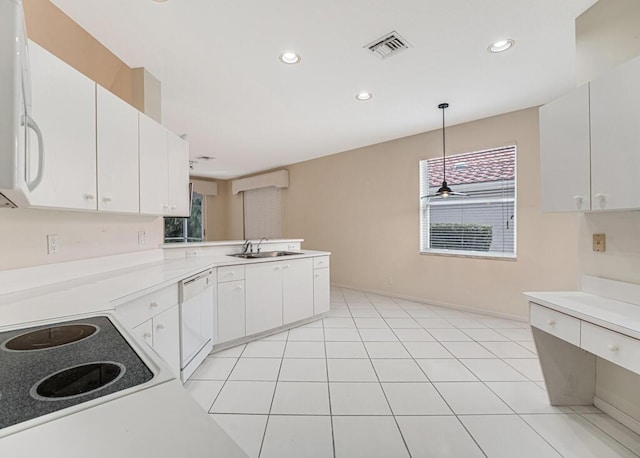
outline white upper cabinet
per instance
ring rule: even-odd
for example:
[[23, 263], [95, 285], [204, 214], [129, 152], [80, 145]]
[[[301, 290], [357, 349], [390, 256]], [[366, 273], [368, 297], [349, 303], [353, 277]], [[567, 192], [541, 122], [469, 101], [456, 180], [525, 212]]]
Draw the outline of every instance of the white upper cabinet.
[[568, 211], [590, 211], [590, 145], [589, 134], [590, 130], [589, 111], [589, 86], [585, 85], [572, 92], [541, 107], [539, 111], [540, 123], [540, 145], [542, 209], [547, 212]]
[[97, 86], [97, 132], [98, 210], [125, 213], [139, 213], [138, 123], [138, 111], [134, 108], [104, 88]]
[[168, 189], [170, 212], [171, 216], [178, 216], [189, 217], [190, 213], [189, 202], [190, 202], [189, 189], [189, 146], [187, 142], [173, 133], [168, 133]]
[[640, 193], [638, 187], [640, 180], [640, 58], [635, 58], [591, 83], [591, 116], [592, 210], [636, 209], [640, 207]]
[[139, 113], [139, 140], [140, 192], [140, 214], [166, 215], [170, 214], [170, 210], [168, 186], [168, 158], [167, 154], [168, 142], [168, 133], [167, 129], [144, 114]]
[[52, 207], [74, 209], [97, 210], [96, 159], [96, 86], [94, 82], [33, 42], [29, 42], [32, 85], [32, 101], [33, 117], [37, 120], [43, 135], [44, 153], [44, 173], [42, 183], [32, 192], [32, 205], [39, 207]]
[[640, 57], [632, 60], [571, 93], [542, 107], [540, 113], [542, 207], [544, 211], [569, 211], [574, 210], [595, 211], [640, 209], [640, 193], [636, 192], [640, 177], [640, 83]]

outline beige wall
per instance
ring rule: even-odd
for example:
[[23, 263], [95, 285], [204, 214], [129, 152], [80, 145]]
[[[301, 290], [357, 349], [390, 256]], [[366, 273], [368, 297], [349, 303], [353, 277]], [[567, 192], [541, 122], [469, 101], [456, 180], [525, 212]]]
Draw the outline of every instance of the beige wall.
[[304, 248], [332, 251], [332, 283], [418, 298], [434, 303], [458, 305], [525, 318], [529, 307], [521, 292], [529, 290], [573, 289], [577, 287], [577, 216], [568, 214], [543, 214], [540, 210], [540, 188], [538, 141], [538, 110], [534, 108], [447, 128], [447, 145], [449, 155], [517, 143], [518, 241], [518, 257], [516, 261], [477, 259], [419, 254], [419, 187], [418, 160], [441, 155], [441, 131], [437, 130], [290, 166], [290, 187], [283, 192], [284, 236], [305, 238]]
[[[594, 79], [607, 70], [617, 66], [640, 54], [640, 3], [636, 0], [600, 0], [576, 20], [577, 83], [581, 84]], [[579, 219], [579, 258], [581, 273], [633, 283], [640, 285], [640, 211], [595, 213], [581, 215]], [[640, 376], [598, 358], [596, 391], [597, 396], [640, 421]], [[593, 233], [604, 233], [606, 237], [606, 253], [596, 253], [592, 251], [592, 237]]]
[[[131, 69], [122, 61], [48, 0], [24, 0], [25, 19], [28, 37], [76, 69], [129, 103], [133, 105], [133, 74]], [[139, 110], [144, 111], [142, 107], [136, 106]]]
[[214, 197], [207, 197], [206, 229], [207, 233], [206, 239], [211, 241], [228, 240], [241, 240], [244, 238], [243, 221], [243, 203], [242, 194], [232, 195], [232, 184], [231, 180], [218, 180], [218, 195]]
[[[5, 209], [0, 214], [0, 270], [117, 254], [154, 249], [163, 241], [163, 231], [162, 218], [124, 215], [110, 215], [91, 213], [20, 209]], [[59, 240], [58, 253], [48, 256], [46, 234], [56, 234]], [[146, 244], [138, 246], [138, 231], [146, 231]]]

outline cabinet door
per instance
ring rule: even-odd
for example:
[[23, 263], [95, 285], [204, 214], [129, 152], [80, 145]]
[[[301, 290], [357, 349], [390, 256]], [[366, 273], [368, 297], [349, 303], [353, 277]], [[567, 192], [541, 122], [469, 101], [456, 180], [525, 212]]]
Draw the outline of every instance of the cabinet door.
[[584, 85], [572, 92], [541, 107], [539, 111], [542, 210], [547, 212], [562, 211], [590, 211], [590, 144], [589, 97], [589, 85]]
[[33, 42], [29, 42], [32, 84], [32, 113], [42, 131], [44, 152], [44, 171], [42, 183], [32, 192], [32, 205], [40, 207], [51, 207], [75, 209], [97, 210], [96, 193], [96, 136], [95, 113], [95, 83], [88, 78]]
[[97, 86], [96, 101], [98, 195], [98, 210], [105, 211], [128, 213], [139, 213], [138, 116], [137, 110], [101, 86]]
[[155, 316], [152, 321], [153, 327], [153, 347], [156, 352], [169, 366], [176, 376], [180, 376], [180, 327], [179, 306], [175, 305], [169, 309]]
[[245, 336], [245, 295], [244, 280], [238, 280], [236, 281], [218, 283], [217, 323], [217, 343], [221, 343], [233, 340]]
[[177, 216], [189, 217], [189, 204], [190, 200], [189, 191], [189, 146], [187, 142], [173, 133], [168, 133], [168, 195], [170, 207], [170, 215]]
[[591, 84], [591, 132], [592, 210], [633, 209], [640, 208], [640, 194], [637, 190], [640, 179], [640, 83], [640, 58], [636, 58], [609, 72]]
[[138, 337], [139, 336], [149, 347], [153, 347], [153, 324], [151, 318], [141, 324], [132, 329]]
[[283, 318], [284, 324], [293, 322], [313, 316], [314, 312], [313, 302], [314, 298], [313, 288], [314, 284], [313, 277], [313, 260], [309, 258], [283, 262], [282, 269]]
[[313, 290], [314, 294], [314, 315], [328, 312], [330, 308], [330, 281], [329, 268], [314, 269], [314, 286]]
[[246, 265], [245, 270], [246, 300], [246, 334], [250, 335], [281, 326], [283, 324], [282, 315], [282, 262], [269, 262], [258, 264]]
[[163, 126], [139, 112], [139, 141], [140, 213], [146, 214], [163, 215], [170, 215], [170, 206], [168, 198], [168, 173], [167, 152], [168, 132]]

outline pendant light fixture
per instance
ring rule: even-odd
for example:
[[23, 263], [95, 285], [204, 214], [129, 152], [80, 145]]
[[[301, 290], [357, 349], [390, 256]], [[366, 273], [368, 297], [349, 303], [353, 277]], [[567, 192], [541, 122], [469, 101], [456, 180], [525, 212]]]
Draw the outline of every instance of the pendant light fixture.
[[438, 105], [438, 108], [442, 110], [442, 126], [443, 160], [443, 179], [441, 187], [437, 191], [434, 195], [429, 195], [425, 197], [431, 198], [434, 197], [447, 198], [451, 196], [459, 196], [466, 197], [467, 195], [462, 193], [454, 192], [448, 185], [446, 179], [446, 147], [445, 124], [445, 109], [449, 107], [449, 103], [442, 103]]

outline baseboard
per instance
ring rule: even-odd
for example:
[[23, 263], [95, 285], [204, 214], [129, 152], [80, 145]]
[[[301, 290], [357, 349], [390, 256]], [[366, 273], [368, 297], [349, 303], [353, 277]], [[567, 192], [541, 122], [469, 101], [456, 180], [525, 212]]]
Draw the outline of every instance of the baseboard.
[[379, 295], [388, 297], [392, 297], [422, 303], [426, 305], [430, 305], [468, 312], [477, 313], [494, 317], [524, 322], [528, 322], [528, 317], [526, 317], [493, 311], [479, 308], [456, 304], [446, 303], [425, 298], [407, 295], [400, 293], [391, 293], [387, 291], [383, 291], [342, 284], [332, 283], [331, 286], [342, 288], [355, 290]]
[[640, 421], [637, 420], [614, 406], [598, 397], [594, 397], [593, 402], [594, 405], [608, 415], [638, 434], [640, 434]]

